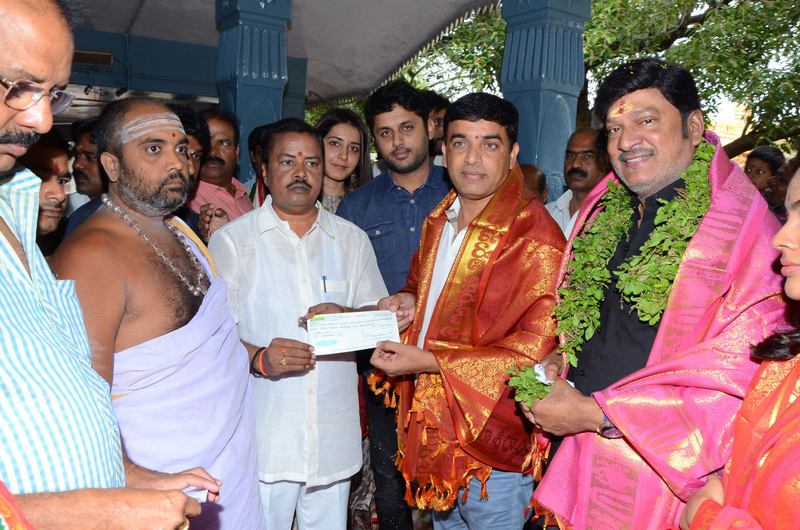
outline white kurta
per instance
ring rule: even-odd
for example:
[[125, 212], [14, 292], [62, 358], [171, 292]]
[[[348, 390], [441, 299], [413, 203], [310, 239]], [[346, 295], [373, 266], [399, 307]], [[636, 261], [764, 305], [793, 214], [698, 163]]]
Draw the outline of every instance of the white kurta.
[[[307, 331], [298, 325], [298, 319], [310, 307], [323, 302], [331, 302], [350, 307], [370, 305], [387, 294], [368, 236], [355, 225], [324, 210], [317, 204], [318, 220], [301, 239], [275, 214], [269, 197], [261, 207], [231, 222], [213, 235], [209, 247], [220, 274], [227, 283], [229, 303], [243, 340], [259, 346], [268, 345], [273, 338], [288, 338], [307, 342]], [[333, 358], [318, 357], [316, 366], [307, 373], [274, 379], [256, 378], [254, 390], [260, 480], [264, 482], [289, 481], [305, 483], [309, 486], [326, 485], [351, 476], [361, 468], [361, 453], [356, 368], [353, 353]]]

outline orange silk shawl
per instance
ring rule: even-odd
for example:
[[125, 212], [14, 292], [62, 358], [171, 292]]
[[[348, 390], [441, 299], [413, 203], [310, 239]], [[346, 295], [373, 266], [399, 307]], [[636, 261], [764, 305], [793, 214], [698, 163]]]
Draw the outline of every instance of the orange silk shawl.
[[[454, 264], [434, 308], [424, 346], [436, 356], [441, 374], [420, 374], [415, 382], [413, 377], [388, 378], [376, 371], [370, 380], [377, 393], [387, 390], [386, 403], [398, 407], [398, 465], [407, 483], [406, 501], [422, 509], [447, 510], [455, 504], [459, 489], [476, 476], [482, 483], [482, 497], [492, 468], [520, 472], [532, 461], [536, 473], [547, 448], [533, 443], [530, 427], [521, 415], [506, 384], [509, 368], [534, 363], [556, 347], [555, 322], [552, 316], [558, 268], [565, 242], [558, 226], [524, 186], [520, 169], [515, 166], [484, 210], [470, 223]], [[452, 191], [432, 212], [424, 223], [419, 251], [414, 256], [406, 287], [400, 291], [417, 296], [415, 320], [403, 337], [404, 343], [417, 344], [425, 312], [432, 275], [448, 209], [457, 197]]]
[[786, 530], [800, 527], [800, 399], [800, 355], [788, 361], [772, 361], [763, 363], [736, 419], [733, 454], [723, 476], [724, 506], [707, 500], [696, 513], [691, 525], [691, 530], [708, 529], [757, 529]]

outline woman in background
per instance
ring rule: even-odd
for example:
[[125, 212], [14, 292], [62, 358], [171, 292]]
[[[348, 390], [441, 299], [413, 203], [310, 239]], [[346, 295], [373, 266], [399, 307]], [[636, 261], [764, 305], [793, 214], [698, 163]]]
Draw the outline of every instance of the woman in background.
[[334, 214], [341, 201], [347, 193], [362, 185], [372, 178], [369, 154], [368, 134], [361, 120], [355, 112], [347, 109], [337, 108], [326, 113], [316, 124], [316, 128], [323, 141], [324, 150], [323, 183], [320, 200], [324, 208]]

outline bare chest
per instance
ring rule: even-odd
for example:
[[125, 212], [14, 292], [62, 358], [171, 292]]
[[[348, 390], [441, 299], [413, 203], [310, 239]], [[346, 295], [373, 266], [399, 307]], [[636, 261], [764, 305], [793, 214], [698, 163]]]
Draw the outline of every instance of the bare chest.
[[[155, 249], [149, 244], [143, 241], [135, 243], [129, 254], [126, 305], [121, 324], [119, 338], [131, 344], [137, 344], [168, 333], [184, 326], [197, 314], [204, 298], [203, 294], [193, 295], [185, 280], [191, 285], [198, 285], [199, 262], [190, 258], [183, 246], [175, 237], [171, 240], [159, 241]], [[204, 291], [209, 287], [209, 281], [204, 273], [199, 283]]]

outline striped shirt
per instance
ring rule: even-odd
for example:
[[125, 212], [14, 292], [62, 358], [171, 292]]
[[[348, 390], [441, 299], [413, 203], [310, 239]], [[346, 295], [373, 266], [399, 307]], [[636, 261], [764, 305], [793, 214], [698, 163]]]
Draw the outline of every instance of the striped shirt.
[[25, 169], [0, 184], [0, 215], [21, 243], [28, 261], [30, 277], [7, 239], [0, 237], [0, 478], [13, 494], [62, 491], [90, 487], [104, 488], [124, 486], [124, 473], [118, 426], [111, 406], [109, 385], [91, 368], [91, 353], [80, 307], [73, 282], [56, 280], [35, 243], [40, 179]]

